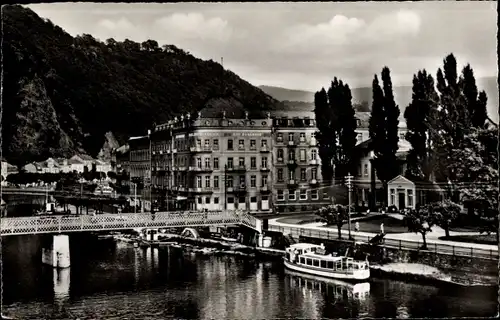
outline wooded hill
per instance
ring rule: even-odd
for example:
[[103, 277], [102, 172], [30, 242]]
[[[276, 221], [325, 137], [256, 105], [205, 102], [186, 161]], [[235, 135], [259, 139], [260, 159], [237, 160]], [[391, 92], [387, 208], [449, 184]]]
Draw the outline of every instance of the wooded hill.
[[50, 156], [70, 156], [79, 151], [96, 157], [105, 142], [105, 134], [111, 132], [121, 145], [130, 136], [143, 134], [155, 123], [162, 123], [181, 113], [200, 111], [210, 98], [228, 97], [239, 100], [250, 113], [272, 109], [277, 101], [212, 60], [203, 61], [173, 45], [160, 46], [153, 39], [140, 43], [127, 40], [120, 42], [110, 39], [104, 42], [94, 39], [90, 34], [73, 37], [47, 19], [43, 19], [31, 10], [17, 5], [3, 7], [3, 57], [4, 61], [2, 133], [3, 141], [3, 155], [10, 163], [19, 164], [45, 159]]

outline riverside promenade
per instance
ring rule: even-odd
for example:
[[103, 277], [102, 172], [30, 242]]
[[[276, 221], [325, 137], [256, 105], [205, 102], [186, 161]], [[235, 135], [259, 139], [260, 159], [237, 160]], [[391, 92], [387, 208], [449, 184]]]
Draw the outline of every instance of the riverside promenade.
[[[498, 260], [498, 246], [494, 245], [470, 243], [437, 239], [445, 235], [445, 231], [441, 227], [433, 226], [431, 232], [427, 233], [426, 238], [427, 246], [429, 250], [438, 253], [494, 259]], [[308, 236], [334, 240], [338, 240], [338, 232], [336, 226], [328, 226], [324, 223], [319, 222], [304, 224], [296, 224], [279, 222], [284, 218], [274, 218], [269, 220], [269, 230], [278, 231], [295, 236]], [[403, 233], [387, 233], [384, 238], [384, 246], [398, 247], [404, 249], [419, 250], [423, 243], [421, 234], [405, 232]], [[355, 241], [362, 242], [367, 242], [378, 234], [369, 232], [354, 231], [354, 224], [352, 227], [351, 234]], [[480, 234], [477, 232], [456, 232], [450, 231], [450, 236], [459, 235], [469, 235]], [[348, 240], [348, 231], [343, 228], [341, 236], [343, 240]], [[397, 219], [402, 219], [402, 215], [387, 215]]]

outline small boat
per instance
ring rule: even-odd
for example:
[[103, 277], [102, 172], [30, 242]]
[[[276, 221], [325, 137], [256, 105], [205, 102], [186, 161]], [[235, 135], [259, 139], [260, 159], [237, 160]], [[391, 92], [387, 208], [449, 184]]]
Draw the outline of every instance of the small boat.
[[370, 276], [370, 272], [368, 260], [361, 261], [345, 256], [337, 256], [333, 254], [327, 254], [323, 245], [319, 245], [307, 243], [298, 243], [287, 247], [284, 260], [285, 267], [291, 270], [314, 275], [322, 277], [349, 280], [367, 280]]

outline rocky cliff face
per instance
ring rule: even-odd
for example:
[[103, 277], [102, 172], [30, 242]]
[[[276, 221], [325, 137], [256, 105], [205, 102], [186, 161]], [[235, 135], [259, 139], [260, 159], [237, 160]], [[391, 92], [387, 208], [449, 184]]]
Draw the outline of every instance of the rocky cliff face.
[[[19, 94], [19, 106], [12, 123], [9, 124], [14, 128], [10, 143], [7, 147], [7, 153], [13, 154], [18, 153], [22, 156], [26, 157], [35, 156], [41, 158], [49, 156], [58, 156], [79, 149], [65, 132], [61, 128], [53, 105], [46, 91], [44, 83], [38, 76], [31, 79], [22, 79], [19, 84], [20, 89]], [[47, 146], [41, 149], [40, 146]]]

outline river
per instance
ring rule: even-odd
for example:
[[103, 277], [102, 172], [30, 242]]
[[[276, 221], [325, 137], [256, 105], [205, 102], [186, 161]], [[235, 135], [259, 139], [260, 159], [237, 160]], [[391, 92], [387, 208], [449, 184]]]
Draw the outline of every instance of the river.
[[384, 279], [371, 279], [369, 283], [364, 285], [360, 295], [353, 296], [351, 287], [336, 283], [327, 283], [285, 273], [281, 261], [261, 262], [246, 258], [227, 256], [204, 256], [188, 254], [179, 249], [164, 247], [157, 249], [134, 248], [127, 244], [89, 238], [71, 245], [71, 268], [59, 271], [41, 264], [40, 236], [13, 236], [3, 238], [2, 254], [3, 262], [3, 313], [18, 319], [165, 319], [170, 318], [213, 319], [331, 318], [380, 317], [475, 317], [496, 315], [497, 295], [491, 290], [457, 290]]

